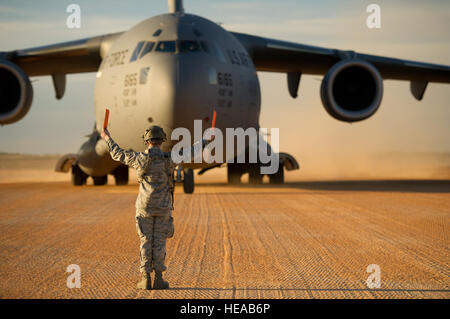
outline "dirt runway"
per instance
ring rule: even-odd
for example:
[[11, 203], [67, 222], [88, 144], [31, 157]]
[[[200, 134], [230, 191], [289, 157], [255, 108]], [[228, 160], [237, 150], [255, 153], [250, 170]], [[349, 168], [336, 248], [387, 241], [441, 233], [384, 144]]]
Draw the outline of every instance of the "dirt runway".
[[[138, 276], [138, 241], [134, 218], [134, 203], [137, 193], [137, 185], [95, 187], [91, 185], [75, 188], [66, 182], [0, 184], [0, 298], [450, 298], [450, 181], [348, 181], [344, 182], [303, 182], [274, 187], [268, 185], [235, 187], [218, 184], [197, 185], [194, 195], [185, 195], [177, 188], [174, 214], [176, 231], [174, 238], [168, 241], [166, 277], [172, 288], [166, 291], [136, 291], [135, 286]], [[67, 289], [67, 267], [72, 264], [79, 265], [81, 272], [81, 288]], [[380, 265], [380, 289], [369, 289], [365, 283], [370, 274], [366, 270], [369, 264]]]

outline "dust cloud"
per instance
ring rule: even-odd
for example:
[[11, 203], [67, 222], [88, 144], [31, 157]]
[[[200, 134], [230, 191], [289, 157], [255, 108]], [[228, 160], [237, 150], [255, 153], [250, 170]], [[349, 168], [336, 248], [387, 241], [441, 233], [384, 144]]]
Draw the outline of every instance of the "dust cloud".
[[[450, 179], [450, 153], [381, 153], [367, 154], [345, 153], [293, 153], [300, 165], [300, 170], [292, 171], [285, 171], [285, 178], [286, 182], [305, 181], [338, 180], [385, 180], [408, 179]], [[53, 182], [70, 181], [70, 174], [58, 173], [53, 170], [60, 155], [44, 155], [0, 154], [0, 183], [45, 182]], [[221, 168], [213, 169], [201, 175], [195, 174], [196, 183], [227, 183], [225, 163]], [[136, 184], [137, 182], [135, 170], [130, 170], [130, 183]], [[115, 179], [108, 175], [108, 183], [113, 184]], [[244, 183], [248, 182], [248, 176], [244, 175], [241, 179]], [[92, 185], [92, 180], [88, 178], [88, 185]], [[264, 177], [264, 182], [268, 183], [268, 178]]]

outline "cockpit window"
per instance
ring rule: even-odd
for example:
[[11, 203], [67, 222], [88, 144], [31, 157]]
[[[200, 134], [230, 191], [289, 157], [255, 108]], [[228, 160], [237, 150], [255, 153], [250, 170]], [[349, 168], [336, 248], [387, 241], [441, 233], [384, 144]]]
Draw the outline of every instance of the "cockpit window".
[[[225, 57], [220, 48], [215, 43], [211, 43], [203, 41], [199, 42], [194, 40], [178, 40], [176, 41], [161, 41], [157, 43], [155, 51], [157, 52], [176, 53], [202, 52], [202, 51], [212, 55], [219, 59], [219, 60], [226, 63]], [[147, 42], [142, 50], [141, 57], [143, 56], [152, 50], [154, 46], [154, 42]]]
[[180, 53], [193, 52], [200, 51], [200, 47], [197, 41], [179, 41], [179, 51]]
[[153, 48], [155, 44], [155, 42], [146, 42], [146, 43], [143, 49], [142, 50], [142, 51], [139, 58], [141, 58], [151, 51]]
[[175, 41], [163, 41], [159, 42], [156, 48], [156, 51], [160, 52], [164, 52], [175, 53], [176, 49], [176, 45]]
[[146, 41], [140, 41], [137, 45], [134, 51], [133, 52], [129, 62], [132, 62], [136, 60], [145, 42]]

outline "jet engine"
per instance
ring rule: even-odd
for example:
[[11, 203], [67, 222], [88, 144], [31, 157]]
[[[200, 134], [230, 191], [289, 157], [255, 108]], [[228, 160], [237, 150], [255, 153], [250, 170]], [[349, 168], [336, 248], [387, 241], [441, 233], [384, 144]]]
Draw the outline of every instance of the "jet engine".
[[18, 66], [6, 60], [0, 60], [0, 124], [2, 125], [16, 122], [23, 118], [28, 112], [32, 103], [33, 93], [32, 86], [28, 77], [24, 71]]
[[360, 121], [370, 117], [377, 111], [381, 102], [383, 93], [383, 81], [381, 75], [375, 67], [366, 61], [356, 60], [342, 60], [331, 67], [323, 79], [321, 86], [321, 96], [322, 102], [327, 112], [335, 119], [347, 122], [351, 122]]

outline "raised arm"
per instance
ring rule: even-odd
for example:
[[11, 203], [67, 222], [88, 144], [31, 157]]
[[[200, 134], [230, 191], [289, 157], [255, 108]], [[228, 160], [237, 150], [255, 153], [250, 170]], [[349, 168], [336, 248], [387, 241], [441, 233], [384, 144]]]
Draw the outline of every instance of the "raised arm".
[[106, 129], [100, 133], [102, 137], [106, 141], [109, 149], [110, 154], [113, 160], [119, 161], [123, 164], [134, 168], [139, 169], [143, 167], [143, 161], [141, 153], [123, 149], [111, 138], [109, 133], [107, 129]]

